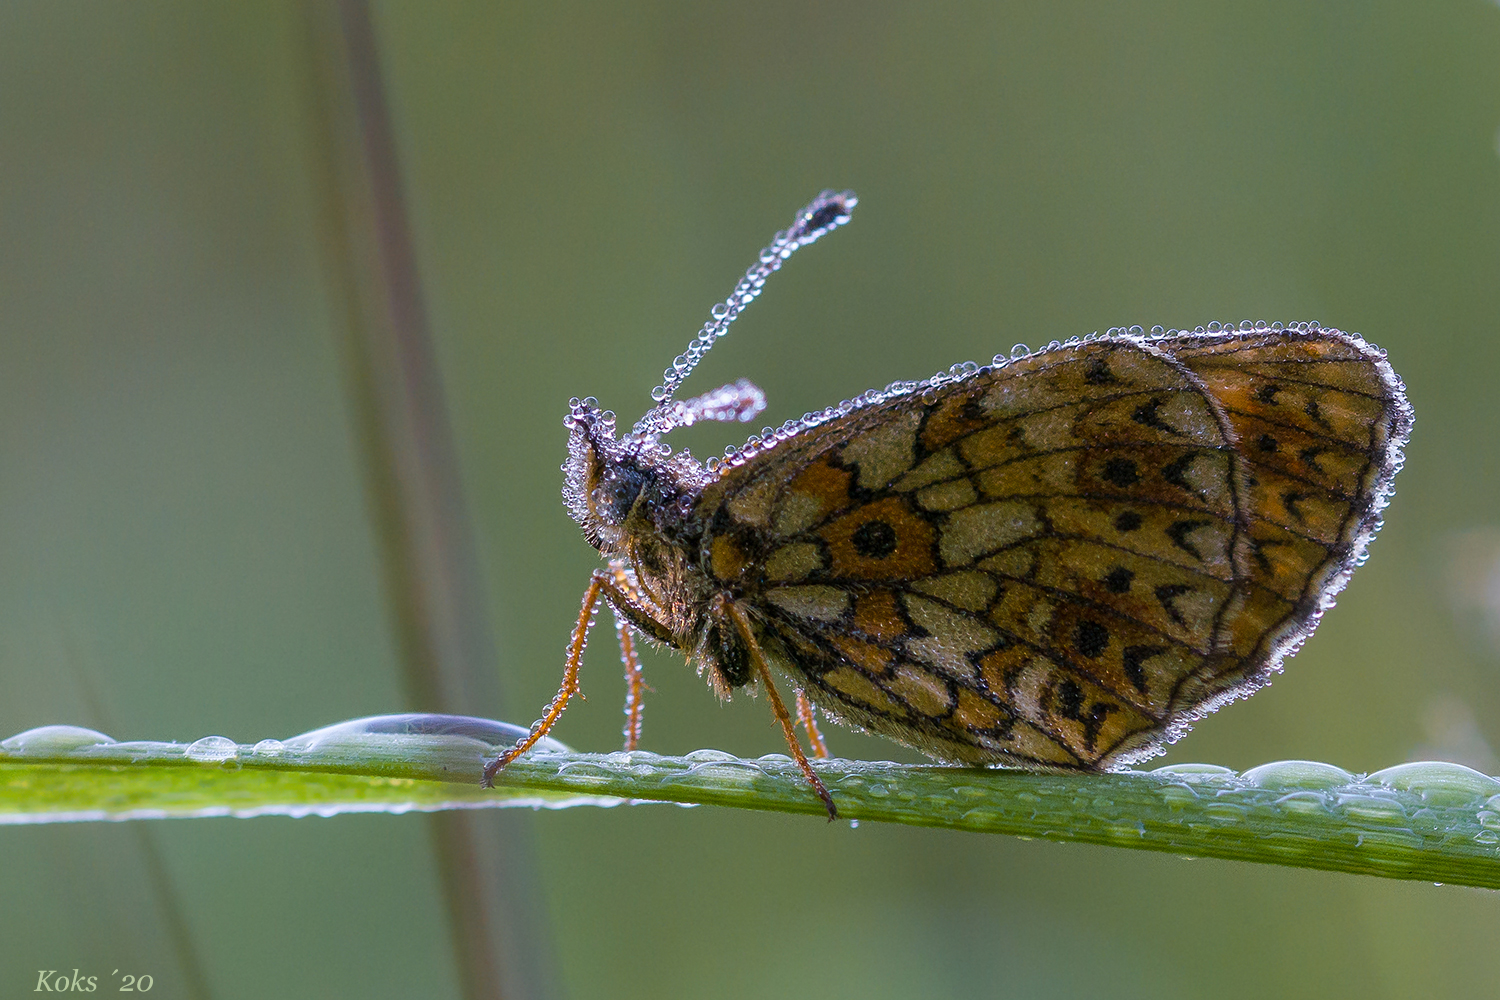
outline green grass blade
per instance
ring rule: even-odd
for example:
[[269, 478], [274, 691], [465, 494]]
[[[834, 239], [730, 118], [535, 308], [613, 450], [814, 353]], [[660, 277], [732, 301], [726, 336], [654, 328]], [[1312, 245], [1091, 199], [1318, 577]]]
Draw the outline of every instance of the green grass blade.
[[[844, 818], [1006, 834], [1500, 889], [1500, 780], [1452, 763], [1406, 763], [1365, 777], [1313, 762], [1280, 762], [1239, 774], [1206, 764], [1099, 775], [953, 768], [834, 760], [816, 763]], [[534, 752], [503, 771], [495, 789], [480, 789], [477, 778], [492, 745], [466, 736], [361, 733], [309, 744], [266, 742], [252, 746], [211, 739], [193, 744], [98, 742], [105, 737], [69, 727], [50, 727], [0, 743], [0, 823], [206, 816], [311, 815], [510, 806], [559, 807], [649, 802], [714, 805], [823, 816], [823, 809], [789, 759], [776, 755], [749, 761], [711, 750], [672, 758], [643, 752], [600, 754]]]

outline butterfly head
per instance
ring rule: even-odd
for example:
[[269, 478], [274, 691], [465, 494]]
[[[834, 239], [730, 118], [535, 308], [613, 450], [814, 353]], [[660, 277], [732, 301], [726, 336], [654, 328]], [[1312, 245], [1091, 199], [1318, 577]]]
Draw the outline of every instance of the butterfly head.
[[565, 475], [564, 499], [571, 515], [583, 528], [591, 545], [608, 555], [619, 549], [623, 529], [640, 498], [643, 488], [651, 478], [651, 455], [647, 455], [641, 438], [630, 434], [623, 440], [616, 437], [616, 419], [613, 412], [600, 409], [596, 399], [590, 397], [583, 400], [573, 399], [564, 422], [569, 431], [568, 459], [563, 468]]

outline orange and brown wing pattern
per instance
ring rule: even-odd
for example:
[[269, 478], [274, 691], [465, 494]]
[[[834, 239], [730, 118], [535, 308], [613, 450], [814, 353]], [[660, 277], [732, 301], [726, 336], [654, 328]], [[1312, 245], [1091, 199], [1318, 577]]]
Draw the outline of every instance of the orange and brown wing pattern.
[[1223, 655], [1207, 663], [1179, 690], [1173, 709], [1196, 716], [1263, 683], [1285, 655], [1309, 634], [1323, 611], [1346, 582], [1379, 524], [1412, 422], [1401, 384], [1379, 351], [1357, 337], [1330, 330], [1251, 333], [1183, 338], [1173, 354], [1202, 380], [1227, 417], [1248, 472], [1249, 574], [1255, 586], [1230, 624]]
[[[711, 577], [752, 613], [765, 649], [825, 710], [947, 760], [1098, 768], [1148, 753], [1212, 704], [1261, 682], [1289, 645], [1306, 633], [1333, 581], [1342, 579], [1370, 531], [1404, 429], [1392, 424], [1383, 438], [1351, 436], [1359, 414], [1401, 412], [1399, 386], [1370, 349], [1338, 334], [1304, 338], [1293, 351], [1281, 340], [1244, 337], [1100, 340], [1045, 352], [946, 384], [869, 405], [815, 426], [731, 469], [705, 491], [700, 507], [708, 521], [701, 557]], [[1277, 443], [1276, 461], [1251, 452], [1263, 438]]]

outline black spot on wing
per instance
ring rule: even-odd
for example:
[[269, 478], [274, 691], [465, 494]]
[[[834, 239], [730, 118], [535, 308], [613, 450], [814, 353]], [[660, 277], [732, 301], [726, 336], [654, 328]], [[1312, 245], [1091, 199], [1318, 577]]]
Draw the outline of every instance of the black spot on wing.
[[1161, 398], [1157, 397], [1141, 405], [1134, 411], [1132, 418], [1136, 423], [1172, 434], [1180, 436], [1181, 432], [1175, 427], [1164, 421], [1159, 415], [1158, 411], [1165, 401]]
[[1174, 603], [1176, 598], [1195, 589], [1191, 585], [1181, 584], [1164, 584], [1155, 588], [1154, 594], [1171, 619], [1180, 626], [1186, 627], [1186, 621]]
[[1157, 655], [1167, 651], [1167, 647], [1144, 645], [1127, 646], [1123, 651], [1123, 670], [1130, 681], [1142, 694], [1147, 693], [1147, 685], [1144, 667], [1144, 662]]
[[1201, 552], [1187, 537], [1194, 530], [1212, 524], [1211, 520], [1201, 519], [1186, 519], [1173, 522], [1164, 532], [1171, 541], [1179, 548], [1202, 562], [1203, 556]]
[[1197, 496], [1200, 491], [1187, 481], [1185, 477], [1187, 471], [1191, 464], [1198, 456], [1198, 452], [1189, 452], [1174, 460], [1163, 468], [1161, 474], [1163, 479], [1169, 483]]
[[857, 553], [866, 558], [875, 559], [886, 559], [898, 549], [898, 539], [895, 529], [885, 521], [874, 519], [861, 524], [850, 537], [850, 543]]
[[1326, 453], [1330, 449], [1320, 446], [1313, 446], [1302, 449], [1299, 453], [1298, 457], [1308, 466], [1320, 474], [1326, 474], [1325, 470], [1316, 461], [1319, 455]]
[[1125, 458], [1111, 458], [1104, 465], [1102, 475], [1104, 480], [1120, 488], [1127, 488], [1137, 484], [1140, 480], [1137, 464], [1134, 460]]
[[1079, 720], [1083, 702], [1083, 694], [1081, 689], [1075, 681], [1065, 678], [1056, 685], [1054, 712], [1063, 717]]
[[1331, 423], [1322, 415], [1317, 398], [1313, 397], [1309, 397], [1304, 406], [1304, 412], [1315, 422], [1329, 431], [1333, 430]]
[[1289, 490], [1280, 495], [1284, 507], [1290, 516], [1300, 524], [1305, 523], [1305, 515], [1296, 507], [1299, 503], [1312, 497], [1310, 493], [1294, 490]]
[[1056, 686], [1052, 706], [1053, 713], [1060, 717], [1081, 723], [1084, 728], [1084, 744], [1090, 752], [1094, 751], [1098, 733], [1108, 716], [1117, 710], [1118, 706], [1103, 702], [1095, 702], [1085, 707], [1085, 699], [1081, 688], [1072, 679], [1062, 679]]
[[1110, 639], [1110, 633], [1104, 626], [1086, 619], [1078, 622], [1074, 636], [1075, 647], [1080, 654], [1090, 659], [1099, 657], [1107, 647]]
[[1117, 382], [1118, 378], [1113, 373], [1104, 357], [1094, 357], [1084, 375], [1084, 381], [1090, 385], [1103, 385]]

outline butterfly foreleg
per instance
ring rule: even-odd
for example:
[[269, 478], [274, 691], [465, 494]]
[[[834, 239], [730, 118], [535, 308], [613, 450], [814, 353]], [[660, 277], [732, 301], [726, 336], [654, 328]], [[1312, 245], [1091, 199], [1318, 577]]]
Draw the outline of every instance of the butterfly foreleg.
[[[551, 730], [561, 716], [572, 696], [579, 693], [578, 673], [589, 630], [593, 624], [599, 600], [604, 597], [618, 613], [627, 608], [626, 616], [633, 622], [636, 615], [647, 613], [632, 600], [638, 595], [623, 567], [613, 563], [609, 570], [595, 570], [583, 597], [580, 614], [568, 646], [563, 680], [558, 692], [545, 708], [542, 715], [530, 728], [528, 734], [485, 766], [481, 785], [489, 787], [500, 770], [531, 748]], [[627, 665], [627, 679], [634, 659], [634, 650], [631, 646]], [[622, 630], [622, 656], [629, 641]], [[638, 684], [639, 667], [635, 667]]]
[[627, 690], [625, 707], [624, 750], [633, 750], [638, 746], [642, 727], [643, 692], [652, 690], [644, 681], [634, 640], [633, 631], [670, 646], [676, 646], [679, 641], [669, 626], [662, 621], [666, 616], [656, 595], [649, 590], [624, 561], [612, 559], [609, 570], [617, 587], [606, 595], [614, 612]]
[[640, 664], [627, 622], [616, 612], [615, 621], [626, 685], [626, 696], [624, 708], [625, 722], [623, 729], [623, 750], [630, 751], [636, 749], [641, 735], [643, 706], [642, 693], [644, 686]]
[[[623, 729], [624, 749], [628, 751], [637, 749], [642, 731], [643, 693], [646, 689], [638, 655], [635, 649], [630, 621], [613, 600], [612, 605], [626, 683], [625, 724]], [[635, 585], [622, 563], [615, 561], [610, 564], [610, 571], [620, 591], [633, 597], [637, 604], [643, 604], [644, 595]]]
[[831, 821], [838, 818], [837, 809], [826, 786], [812, 768], [796, 736], [793, 720], [775, 687], [767, 661], [744, 610], [732, 600], [721, 596], [714, 601], [714, 612], [728, 615], [746, 646], [755, 669], [767, 693], [774, 714], [782, 728], [791, 753], [807, 781], [823, 803]]

